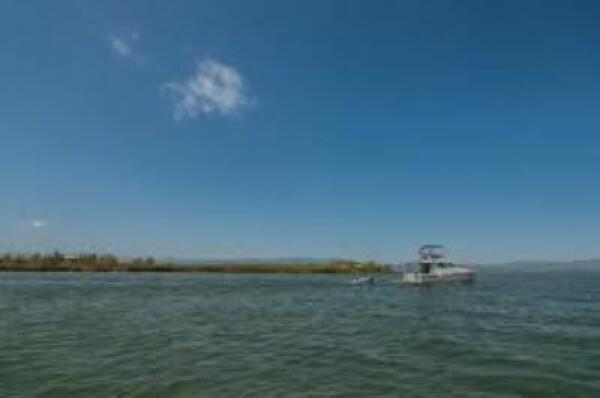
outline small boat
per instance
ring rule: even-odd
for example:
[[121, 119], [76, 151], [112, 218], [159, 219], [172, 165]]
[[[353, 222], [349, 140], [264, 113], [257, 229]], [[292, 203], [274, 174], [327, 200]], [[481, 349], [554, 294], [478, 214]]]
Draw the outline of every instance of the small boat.
[[402, 280], [403, 283], [414, 284], [426, 284], [442, 282], [466, 282], [473, 281], [475, 277], [475, 272], [472, 268], [450, 262], [447, 258], [443, 245], [423, 245], [419, 250], [419, 258], [414, 271], [404, 273]]
[[354, 285], [373, 284], [375, 280], [374, 279], [372, 276], [367, 276], [369, 277], [360, 277], [354, 278], [351, 280], [351, 284]]

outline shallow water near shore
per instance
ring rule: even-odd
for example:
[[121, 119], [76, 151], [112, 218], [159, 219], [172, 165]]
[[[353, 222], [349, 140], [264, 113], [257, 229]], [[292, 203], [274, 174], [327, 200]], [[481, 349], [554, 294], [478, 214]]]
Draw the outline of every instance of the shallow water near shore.
[[600, 397], [600, 271], [553, 270], [548, 272], [483, 269], [475, 283], [425, 287], [404, 287], [380, 277], [374, 286], [349, 286], [350, 276], [300, 275], [251, 275], [84, 273], [0, 273], [0, 397], [281, 397], [296, 396], [347, 397], [351, 396], [428, 397]]

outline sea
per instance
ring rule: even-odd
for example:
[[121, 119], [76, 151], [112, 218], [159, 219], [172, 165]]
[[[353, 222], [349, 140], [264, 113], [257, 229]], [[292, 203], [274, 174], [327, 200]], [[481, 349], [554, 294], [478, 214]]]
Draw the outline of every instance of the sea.
[[378, 275], [373, 286], [351, 286], [349, 275], [255, 275], [180, 273], [132, 274], [120, 273], [0, 273], [0, 397], [428, 397], [600, 397], [600, 269], [572, 270], [567, 265], [554, 269], [481, 267], [475, 283], [410, 287], [397, 283], [393, 275]]

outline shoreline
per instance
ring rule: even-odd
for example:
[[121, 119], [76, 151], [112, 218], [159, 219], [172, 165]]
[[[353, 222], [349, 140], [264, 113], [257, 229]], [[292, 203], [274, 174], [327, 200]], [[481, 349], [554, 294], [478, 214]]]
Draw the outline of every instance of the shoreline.
[[182, 264], [156, 262], [153, 258], [141, 258], [124, 261], [112, 255], [105, 255], [87, 254], [74, 257], [67, 257], [57, 252], [50, 255], [8, 255], [0, 256], [0, 272], [119, 272], [138, 273], [142, 272], [177, 273], [221, 273], [304, 274], [342, 274], [387, 273], [392, 271], [388, 266], [372, 262], [361, 262], [349, 260], [344, 260], [322, 263], [227, 263], [220, 262], [196, 264], [192, 263]]
[[391, 271], [383, 267], [373, 268], [369, 267], [367, 268], [357, 267], [347, 268], [320, 266], [292, 265], [257, 266], [246, 264], [231, 266], [184, 266], [134, 267], [126, 267], [112, 268], [98, 267], [92, 268], [57, 266], [59, 267], [17, 266], [0, 266], [0, 273], [7, 272], [43, 272], [66, 273], [70, 272], [85, 273], [110, 273], [114, 272], [129, 273], [205, 273], [214, 274], [218, 273], [237, 274], [357, 274], [390, 273]]

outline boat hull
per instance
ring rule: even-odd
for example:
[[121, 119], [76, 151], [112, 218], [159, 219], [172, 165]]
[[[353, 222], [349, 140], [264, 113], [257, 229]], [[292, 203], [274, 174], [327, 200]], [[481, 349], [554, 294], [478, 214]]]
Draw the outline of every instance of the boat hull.
[[472, 282], [475, 278], [475, 272], [470, 269], [457, 267], [456, 269], [429, 273], [411, 272], [404, 274], [402, 281], [403, 283], [412, 284], [432, 284], [437, 283], [460, 282]]

